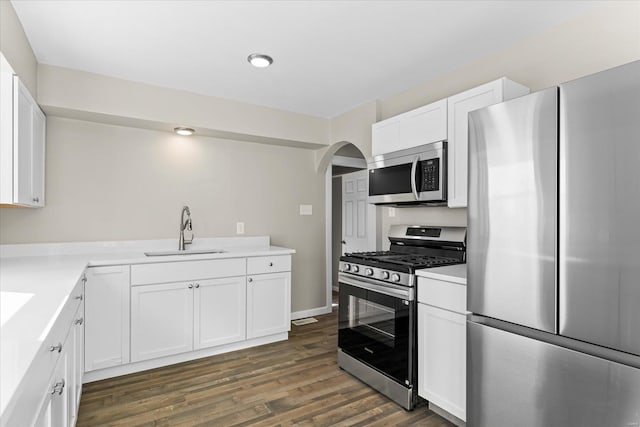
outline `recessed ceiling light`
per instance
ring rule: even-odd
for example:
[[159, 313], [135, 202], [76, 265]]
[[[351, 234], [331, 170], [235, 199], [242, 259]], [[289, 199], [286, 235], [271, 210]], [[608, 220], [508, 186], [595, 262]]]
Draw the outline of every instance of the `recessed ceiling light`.
[[180, 135], [189, 136], [195, 133], [195, 130], [191, 128], [183, 127], [176, 127], [175, 129], [174, 127], [174, 132]]
[[249, 63], [255, 67], [260, 68], [265, 68], [272, 64], [273, 60], [270, 56], [262, 54], [254, 53], [249, 55], [247, 59]]

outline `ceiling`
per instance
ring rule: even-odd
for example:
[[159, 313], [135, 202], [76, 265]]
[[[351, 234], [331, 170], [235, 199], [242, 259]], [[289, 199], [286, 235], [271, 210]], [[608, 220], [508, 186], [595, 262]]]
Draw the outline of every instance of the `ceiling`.
[[[335, 116], [367, 101], [384, 98], [436, 77], [479, 58], [508, 47], [519, 40], [544, 31], [605, 2], [601, 1], [215, 1], [114, 1], [12, 0], [13, 5], [39, 62], [182, 90], [328, 118]], [[266, 53], [274, 57], [274, 64], [266, 69], [252, 68], [245, 59], [252, 52]]]

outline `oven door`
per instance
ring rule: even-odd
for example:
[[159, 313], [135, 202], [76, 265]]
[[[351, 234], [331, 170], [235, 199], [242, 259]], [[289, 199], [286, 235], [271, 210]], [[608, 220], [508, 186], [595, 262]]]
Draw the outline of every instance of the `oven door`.
[[438, 142], [414, 148], [377, 156], [368, 164], [369, 174], [369, 203], [380, 204], [439, 202], [446, 202], [446, 142]]
[[415, 368], [413, 353], [415, 346], [413, 338], [414, 328], [415, 305], [412, 296], [412, 288], [401, 290], [390, 288], [390, 292], [385, 293], [384, 285], [378, 285], [341, 274], [339, 282], [339, 319], [338, 346], [342, 351], [380, 371], [405, 386], [412, 386]]

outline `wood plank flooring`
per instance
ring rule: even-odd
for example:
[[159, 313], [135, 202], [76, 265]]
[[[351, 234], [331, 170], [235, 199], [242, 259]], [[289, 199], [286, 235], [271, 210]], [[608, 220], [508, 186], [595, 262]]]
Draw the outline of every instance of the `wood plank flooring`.
[[337, 315], [334, 313], [318, 317], [319, 323], [292, 327], [289, 340], [111, 379], [85, 384], [79, 411], [78, 426], [245, 426], [392, 426], [453, 427], [450, 423], [423, 406], [408, 412], [337, 367], [336, 359], [337, 345]]

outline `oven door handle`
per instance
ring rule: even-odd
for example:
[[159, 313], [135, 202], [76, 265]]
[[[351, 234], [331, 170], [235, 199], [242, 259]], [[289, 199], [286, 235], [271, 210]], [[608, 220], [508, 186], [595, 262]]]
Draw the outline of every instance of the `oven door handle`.
[[392, 297], [404, 299], [410, 301], [414, 301], [413, 288], [410, 288], [395, 286], [391, 284], [380, 285], [374, 282], [370, 279], [362, 278], [354, 279], [348, 276], [343, 273], [339, 273], [339, 282], [360, 288], [387, 295]]
[[412, 163], [411, 172], [411, 185], [412, 191], [416, 200], [419, 200], [419, 197], [417, 188], [416, 183], [416, 179], [417, 165], [420, 158], [418, 154], [414, 159]]

